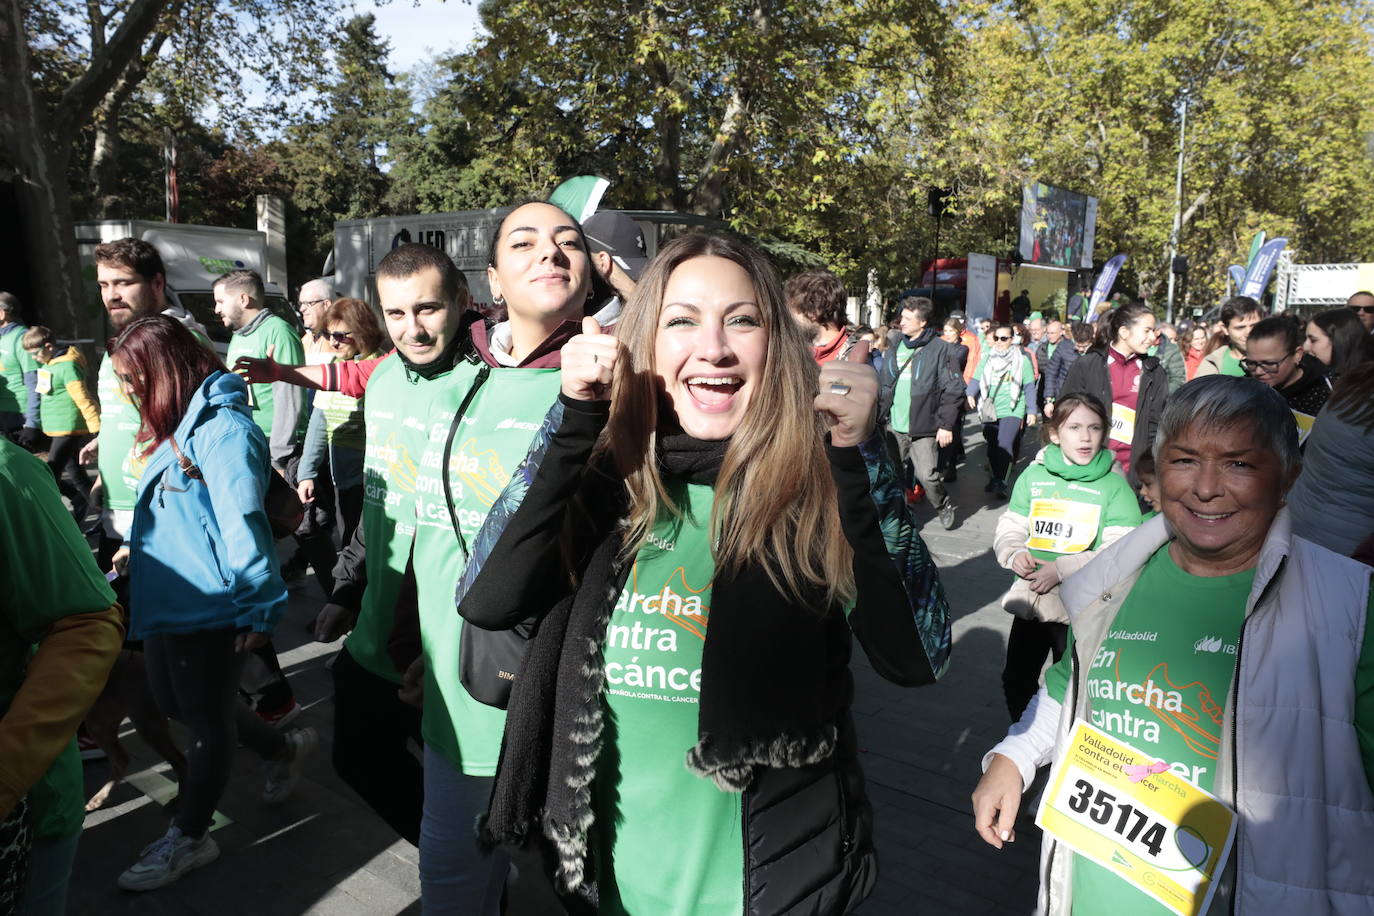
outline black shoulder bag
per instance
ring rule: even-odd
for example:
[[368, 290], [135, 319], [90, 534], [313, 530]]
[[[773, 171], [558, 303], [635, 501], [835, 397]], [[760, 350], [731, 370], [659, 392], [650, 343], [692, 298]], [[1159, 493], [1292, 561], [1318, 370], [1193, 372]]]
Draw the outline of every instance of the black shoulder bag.
[[[523, 622], [514, 628], [505, 630], [487, 630], [465, 621], [461, 631], [459, 652], [460, 682], [472, 697], [483, 704], [502, 709], [507, 709], [513, 684], [523, 666], [529, 643], [536, 629], [533, 621]], [[449, 475], [453, 443], [465, 414], [473, 399], [490, 374], [490, 367], [482, 366], [455, 414], [444, 446], [440, 468], [446, 502], [455, 534], [466, 562], [473, 562], [457, 518]]]

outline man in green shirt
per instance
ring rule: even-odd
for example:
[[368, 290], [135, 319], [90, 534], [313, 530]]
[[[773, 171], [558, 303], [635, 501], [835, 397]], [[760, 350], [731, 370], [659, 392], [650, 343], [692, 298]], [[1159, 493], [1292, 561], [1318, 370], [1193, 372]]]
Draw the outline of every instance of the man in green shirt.
[[903, 460], [909, 461], [916, 478], [923, 487], [944, 528], [949, 529], [955, 525], [955, 507], [946, 490], [938, 467], [939, 449], [950, 444], [959, 421], [959, 403], [964, 387], [952, 346], [939, 337], [939, 329], [930, 325], [934, 317], [934, 303], [926, 297], [909, 297], [901, 302], [899, 332], [890, 336], [889, 354], [880, 377], [881, 394], [879, 416], [888, 416], [888, 424], [897, 437]]
[[[253, 269], [237, 269], [219, 276], [212, 285], [216, 313], [232, 333], [225, 362], [231, 366], [238, 357], [272, 357], [294, 364], [304, 362], [302, 343], [294, 327], [267, 308], [262, 275]], [[284, 382], [249, 385], [249, 403], [254, 421], [267, 437], [272, 468], [294, 488], [307, 416], [305, 400], [301, 388]], [[301, 712], [271, 644], [254, 653], [266, 669], [267, 682], [258, 687], [257, 714], [276, 727], [284, 726]], [[328, 595], [333, 589], [332, 569], [337, 558], [328, 534], [304, 527], [295, 534], [300, 554], [309, 562], [323, 591]]]
[[[101, 425], [98, 437], [80, 450], [79, 461], [83, 466], [97, 460], [99, 473], [91, 493], [92, 506], [105, 510], [102, 519], [105, 537], [101, 550], [102, 557], [112, 554], [126, 535], [132, 518], [135, 494], [143, 462], [133, 454], [134, 441], [142, 421], [137, 407], [124, 395], [107, 352], [101, 359], [97, 379], [97, 395], [101, 409]], [[196, 333], [203, 330], [186, 309], [169, 304], [166, 298], [166, 275], [162, 259], [156, 248], [142, 239], [126, 238], [98, 245], [94, 252], [97, 283], [109, 322], [116, 334], [137, 318], [168, 314]]]
[[1249, 332], [1263, 317], [1259, 303], [1249, 297], [1235, 296], [1223, 303], [1219, 319], [1222, 323], [1228, 338], [1227, 345], [1213, 351], [1203, 358], [1196, 371], [1195, 377], [1217, 374], [1242, 377], [1246, 374], [1240, 365], [1240, 360], [1245, 358]]
[[32, 843], [26, 888], [4, 880], [23, 871], [20, 865], [5, 858], [9, 850], [0, 849], [0, 910], [10, 912], [7, 892], [19, 891], [19, 912], [64, 912], [66, 886], [83, 824], [84, 802], [80, 759], [73, 739], [79, 722], [97, 698], [122, 645], [123, 625], [112, 591], [97, 568], [77, 526], [64, 507], [51, 473], [40, 460], [0, 437], [0, 575], [0, 730], [0, 830], [27, 805]]
[[35, 385], [36, 363], [22, 345], [22, 338], [27, 328], [21, 321], [19, 298], [8, 292], [0, 292], [0, 436], [12, 436], [25, 447], [31, 449], [38, 443], [40, 432], [39, 398]]
[[[257, 271], [242, 269], [228, 272], [216, 279], [213, 288], [216, 313], [233, 334], [225, 361], [231, 365], [241, 356], [261, 358], [270, 355], [281, 362], [296, 364], [304, 362], [303, 348], [296, 330], [283, 319], [267, 309], [263, 281]], [[249, 385], [249, 401], [254, 421], [268, 438], [270, 454], [275, 470], [286, 475], [292, 460], [299, 457], [305, 418], [303, 393], [299, 387], [283, 382]]]

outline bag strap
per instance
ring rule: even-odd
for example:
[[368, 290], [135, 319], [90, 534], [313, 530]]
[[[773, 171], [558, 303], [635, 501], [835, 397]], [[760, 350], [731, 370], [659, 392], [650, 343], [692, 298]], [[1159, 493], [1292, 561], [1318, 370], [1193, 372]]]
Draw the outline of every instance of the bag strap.
[[899, 367], [896, 373], [896, 377], [899, 381], [902, 374], [919, 352], [920, 348], [912, 348], [912, 353]]
[[203, 480], [203, 475], [199, 467], [192, 462], [186, 457], [179, 447], [173, 435], [168, 438], [169, 445], [175, 456], [182, 472], [189, 478], [195, 480]]
[[450, 462], [453, 443], [463, 418], [473, 399], [490, 374], [491, 367], [483, 365], [477, 373], [455, 414], [448, 432], [443, 451], [440, 470], [446, 503], [456, 537], [465, 557], [469, 557], [468, 545], [460, 529], [453, 498], [450, 480]]

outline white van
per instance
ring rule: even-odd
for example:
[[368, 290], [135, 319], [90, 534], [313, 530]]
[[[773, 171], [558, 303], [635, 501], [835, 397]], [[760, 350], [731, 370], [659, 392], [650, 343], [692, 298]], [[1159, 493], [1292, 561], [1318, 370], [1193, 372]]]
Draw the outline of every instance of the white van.
[[[168, 300], [185, 307], [202, 324], [222, 357], [226, 352], [231, 333], [215, 315], [212, 289], [215, 278], [235, 269], [253, 269], [266, 276], [267, 261], [266, 234], [256, 230], [192, 225], [140, 220], [105, 220], [76, 223], [75, 227], [84, 281], [95, 308], [102, 308], [95, 278], [93, 251], [98, 244], [129, 237], [143, 239], [158, 249], [166, 270]], [[267, 306], [295, 327], [300, 328], [299, 317], [288, 301], [284, 290], [277, 283], [267, 282], [265, 286]]]

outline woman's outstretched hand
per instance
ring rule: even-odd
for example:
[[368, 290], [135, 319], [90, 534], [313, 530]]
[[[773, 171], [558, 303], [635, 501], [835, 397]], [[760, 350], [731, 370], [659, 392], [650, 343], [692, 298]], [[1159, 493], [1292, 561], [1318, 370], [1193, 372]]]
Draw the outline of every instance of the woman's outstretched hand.
[[1000, 850], [1004, 844], [1015, 841], [1015, 821], [1021, 802], [1023, 787], [1020, 772], [1012, 761], [1000, 754], [994, 754], [984, 775], [973, 792], [972, 799], [977, 834], [988, 844]]
[[595, 318], [589, 316], [582, 319], [583, 332], [569, 339], [561, 350], [561, 392], [570, 399], [589, 401], [609, 400], [622, 345], [614, 335], [603, 333]]
[[261, 358], [242, 356], [237, 359], [231, 371], [239, 375], [249, 384], [267, 384], [282, 381], [282, 375], [280, 366], [274, 359], [275, 345], [269, 345], [265, 357]]
[[822, 365], [819, 378], [819, 391], [814, 400], [814, 407], [821, 415], [830, 431], [832, 444], [838, 447], [854, 447], [867, 440], [875, 430], [878, 395], [878, 381], [876, 373], [868, 361], [870, 343], [865, 339], [855, 344], [845, 361], [832, 361]]

